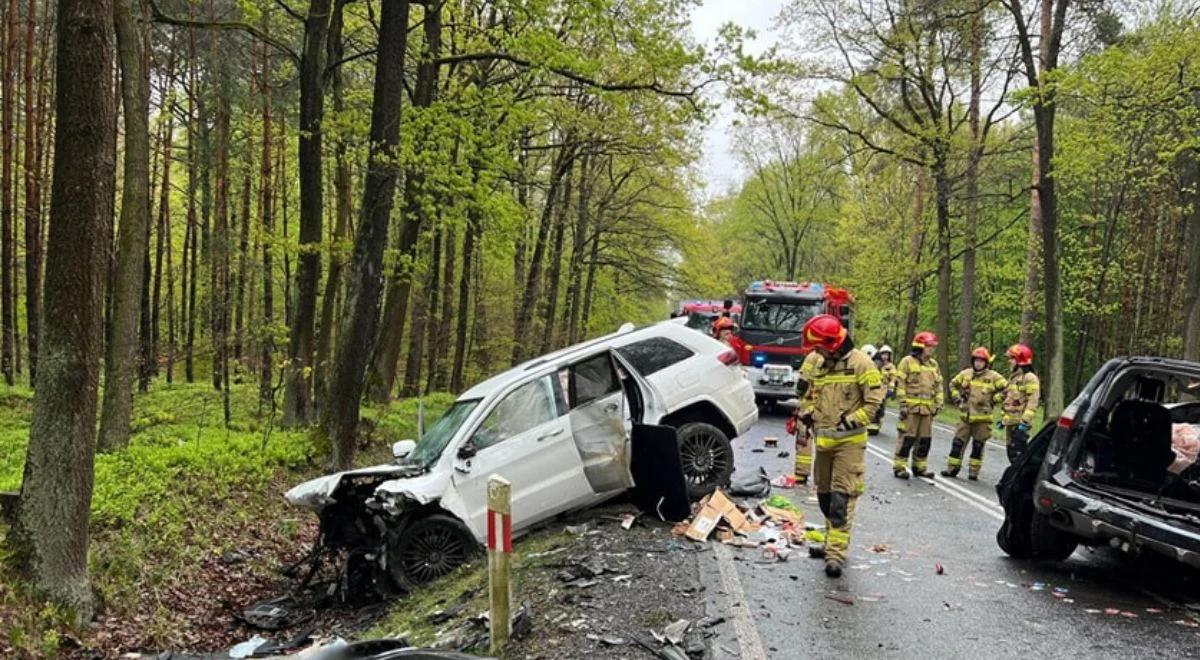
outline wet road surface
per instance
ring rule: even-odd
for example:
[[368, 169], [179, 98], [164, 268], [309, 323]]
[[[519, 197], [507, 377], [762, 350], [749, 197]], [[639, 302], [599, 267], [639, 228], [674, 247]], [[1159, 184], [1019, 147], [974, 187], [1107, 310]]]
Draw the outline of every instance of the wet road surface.
[[[1008, 463], [1003, 446], [989, 444], [980, 481], [968, 482], [965, 466], [958, 479], [900, 480], [893, 477], [889, 461], [896, 442], [894, 413], [888, 415], [881, 435], [871, 438], [867, 458], [867, 490], [858, 503], [846, 573], [840, 580], [826, 578], [821, 561], [795, 554], [785, 563], [764, 562], [757, 550], [719, 546], [699, 556], [709, 615], [726, 617], [711, 644], [716, 658], [946, 657], [961, 658], [1076, 657], [1089, 658], [1200, 657], [1200, 628], [1191, 627], [1200, 613], [1186, 606], [1200, 602], [1196, 576], [1165, 560], [1124, 561], [1105, 550], [1080, 549], [1066, 563], [1042, 563], [1009, 559], [993, 540], [1003, 517], [993, 489]], [[792, 446], [784, 431], [787, 411], [764, 413], [755, 429], [735, 442], [738, 473], [764, 466], [771, 477], [792, 472]], [[937, 426], [929, 466], [940, 473], [949, 450], [953, 429]], [[803, 508], [810, 522], [824, 523], [812, 491], [775, 489]], [[754, 452], [771, 435], [780, 437], [780, 448]], [[942, 564], [945, 574], [937, 575], [935, 565]]]

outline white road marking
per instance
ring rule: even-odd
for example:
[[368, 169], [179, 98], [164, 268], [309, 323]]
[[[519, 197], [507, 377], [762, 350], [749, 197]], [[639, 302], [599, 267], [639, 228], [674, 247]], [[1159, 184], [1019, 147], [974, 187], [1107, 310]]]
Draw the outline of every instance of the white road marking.
[[733, 612], [733, 624], [740, 649], [739, 657], [745, 660], [765, 660], [766, 656], [761, 639], [749, 610], [747, 597], [742, 585], [730, 550], [722, 543], [714, 542], [713, 547], [719, 570], [720, 578], [726, 601], [726, 611]]
[[[997, 431], [993, 431], [993, 438], [986, 443], [985, 449], [990, 451], [1002, 453], [1006, 455], [1007, 452], [1006, 445], [996, 439], [996, 435]], [[940, 421], [935, 421], [933, 424], [934, 428], [943, 432], [950, 436], [952, 440], [957, 428]], [[889, 418], [898, 420], [898, 413], [893, 410], [888, 410], [884, 413]]]
[[[993, 505], [974, 493], [967, 491], [961, 487], [957, 490], [951, 488], [946, 484], [933, 479], [925, 479], [926, 482], [942, 490], [948, 494], [998, 520], [1003, 521], [1004, 515], [1001, 508], [997, 505]], [[874, 445], [868, 444], [867, 449], [870, 454], [883, 461], [890, 467], [892, 463], [892, 456], [888, 453], [883, 451]], [[959, 491], [965, 491], [970, 497]]]

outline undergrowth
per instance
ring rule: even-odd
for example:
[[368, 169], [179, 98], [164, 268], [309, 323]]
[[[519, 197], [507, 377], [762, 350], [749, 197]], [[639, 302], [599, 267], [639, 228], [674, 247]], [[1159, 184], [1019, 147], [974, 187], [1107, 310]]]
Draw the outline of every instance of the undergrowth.
[[[124, 450], [96, 456], [89, 565], [93, 585], [106, 615], [133, 616], [148, 629], [166, 624], [145, 613], [147, 592], [157, 598], [162, 589], [175, 588], [204, 560], [238, 546], [240, 529], [292, 538], [312, 514], [287, 507], [281, 498], [285, 488], [324, 471], [325, 456], [317, 451], [317, 434], [311, 429], [280, 429], [277, 416], [259, 406], [257, 384], [235, 384], [231, 391], [232, 421], [225, 427], [221, 394], [208, 384], [156, 383], [149, 393], [136, 397], [131, 441]], [[0, 554], [0, 631], [8, 627], [9, 652], [43, 657], [78, 632], [64, 629], [62, 614], [28, 597]], [[18, 491], [22, 477], [33, 396], [29, 388], [13, 387], [0, 395], [0, 491]], [[386, 406], [365, 406], [363, 413], [368, 441], [360, 444], [359, 464], [370, 464], [388, 460], [391, 442], [416, 436], [418, 401], [405, 399]], [[432, 421], [454, 400], [449, 394], [425, 397], [426, 420]], [[5, 656], [3, 638], [0, 632], [0, 654]]]

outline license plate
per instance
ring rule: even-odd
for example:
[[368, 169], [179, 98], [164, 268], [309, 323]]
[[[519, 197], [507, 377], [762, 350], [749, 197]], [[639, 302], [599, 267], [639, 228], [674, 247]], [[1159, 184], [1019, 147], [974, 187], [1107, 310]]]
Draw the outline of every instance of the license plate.
[[790, 375], [790, 368], [786, 367], [777, 367], [767, 366], [764, 372], [768, 380], [773, 383], [783, 383]]

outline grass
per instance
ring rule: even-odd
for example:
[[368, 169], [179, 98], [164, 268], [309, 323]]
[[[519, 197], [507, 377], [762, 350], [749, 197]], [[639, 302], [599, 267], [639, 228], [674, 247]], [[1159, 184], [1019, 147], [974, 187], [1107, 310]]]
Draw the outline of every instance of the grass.
[[[283, 546], [291, 545], [312, 517], [288, 507], [281, 497], [284, 488], [324, 471], [324, 455], [318, 449], [318, 435], [310, 429], [281, 429], [258, 404], [256, 383], [236, 384], [231, 391], [232, 423], [224, 426], [221, 394], [207, 384], [155, 383], [149, 393], [136, 397], [131, 441], [124, 450], [96, 457], [89, 564], [93, 584], [106, 615], [132, 618], [147, 638], [169, 642], [173, 621], [160, 602], [175, 589], [184, 588], [205, 562], [248, 541], [246, 536], [263, 537]], [[87, 634], [64, 627], [65, 616], [29, 597], [0, 554], [0, 655], [5, 655], [3, 635], [7, 627], [9, 652], [33, 656], [48, 656], [64, 639]], [[15, 387], [0, 395], [0, 491], [20, 490], [33, 396], [28, 388]], [[389, 459], [391, 442], [416, 436], [417, 400], [403, 400], [386, 406], [367, 406], [362, 414], [370, 423], [370, 444], [359, 454], [360, 465]], [[433, 421], [453, 400], [450, 395], [436, 395], [425, 398], [426, 418]], [[269, 572], [266, 560], [254, 568]]]
[[[454, 628], [465, 620], [488, 610], [488, 580], [486, 557], [463, 566], [444, 578], [418, 589], [391, 607], [388, 613], [370, 629], [362, 633], [361, 639], [404, 638], [416, 646], [432, 645], [443, 630]], [[560, 530], [556, 531], [544, 530], [520, 539], [514, 546], [512, 569], [513, 591], [519, 594], [519, 585], [537, 569], [561, 560], [562, 556], [533, 556], [572, 544], [574, 537]], [[431, 613], [457, 606], [460, 602], [467, 604], [462, 614], [449, 622], [435, 624], [429, 621]]]

